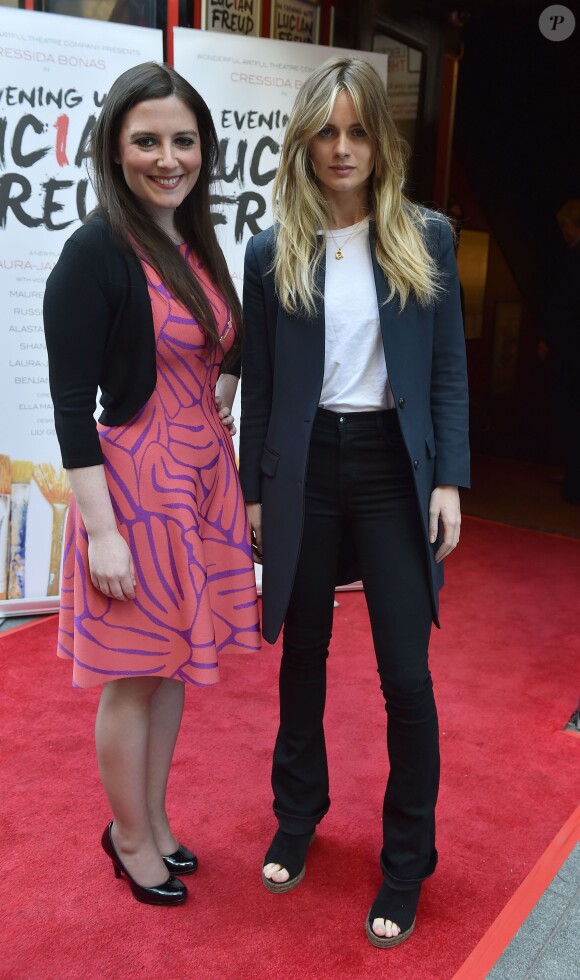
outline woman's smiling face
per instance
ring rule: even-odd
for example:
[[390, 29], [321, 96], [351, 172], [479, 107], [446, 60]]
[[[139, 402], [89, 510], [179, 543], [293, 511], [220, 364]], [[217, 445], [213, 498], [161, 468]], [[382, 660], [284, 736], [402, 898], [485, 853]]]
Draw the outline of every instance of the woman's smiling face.
[[202, 162], [200, 139], [195, 115], [181, 99], [173, 95], [166, 98], [141, 102], [127, 112], [121, 126], [116, 162], [121, 166], [127, 185], [146, 211], [160, 224], [167, 224], [174, 212], [192, 190], [199, 176]]

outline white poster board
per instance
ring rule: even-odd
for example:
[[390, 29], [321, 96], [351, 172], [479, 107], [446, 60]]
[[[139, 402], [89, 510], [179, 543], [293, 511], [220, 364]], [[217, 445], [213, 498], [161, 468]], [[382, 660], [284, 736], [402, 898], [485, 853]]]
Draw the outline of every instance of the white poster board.
[[[221, 188], [215, 188], [214, 207], [219, 216], [218, 234], [233, 280], [241, 295], [245, 247], [250, 237], [272, 225], [272, 188], [287, 119], [297, 93], [312, 70], [330, 57], [341, 54], [364, 58], [372, 64], [386, 84], [388, 57], [381, 53], [348, 50], [272, 39], [221, 35], [217, 44], [216, 35], [194, 29], [176, 28], [174, 32], [174, 62], [176, 70], [198, 89], [211, 110], [220, 143], [220, 166]], [[234, 416], [240, 420], [239, 395], [234, 408]], [[256, 566], [257, 580], [260, 585], [261, 568]]]
[[141, 62], [162, 59], [162, 33], [157, 30], [3, 7], [0, 30], [0, 306], [3, 312], [0, 327], [0, 616], [48, 611], [58, 606], [62, 525], [70, 493], [60, 471], [60, 454], [54, 428], [42, 318], [44, 283], [63, 246], [93, 202], [85, 164], [85, 146], [106, 93], [114, 79], [126, 69]]
[[218, 233], [232, 276], [241, 293], [245, 247], [250, 236], [272, 225], [271, 193], [286, 123], [298, 90], [313, 68], [334, 55], [342, 54], [364, 58], [372, 64], [386, 83], [388, 58], [385, 54], [349, 50], [263, 38], [252, 38], [224, 34], [218, 35], [193, 29], [175, 28], [174, 33], [174, 66], [200, 93], [210, 107], [220, 142], [220, 187], [213, 198], [216, 211], [220, 214]]

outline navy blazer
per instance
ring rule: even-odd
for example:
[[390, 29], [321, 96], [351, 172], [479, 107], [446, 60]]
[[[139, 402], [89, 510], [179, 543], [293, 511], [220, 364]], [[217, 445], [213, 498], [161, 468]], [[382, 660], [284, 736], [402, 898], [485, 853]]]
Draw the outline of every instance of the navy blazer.
[[[275, 240], [273, 227], [250, 239], [246, 252], [244, 280], [244, 312], [246, 335], [242, 364], [240, 474], [245, 500], [262, 502], [263, 564], [263, 635], [270, 643], [276, 640], [284, 620], [292, 590], [299, 555], [303, 526], [305, 479], [312, 425], [319, 404], [324, 372], [325, 342], [324, 303], [319, 302], [315, 316], [289, 315], [278, 302], [271, 265]], [[389, 380], [414, 476], [428, 556], [434, 622], [438, 625], [438, 592], [443, 582], [443, 568], [433, 560], [437, 546], [428, 542], [428, 504], [433, 487], [441, 484], [469, 487], [468, 402], [464, 336], [452, 233], [446, 221], [433, 212], [425, 212], [428, 219], [425, 242], [443, 275], [444, 296], [423, 309], [411, 296], [401, 313], [396, 301], [387, 303], [388, 285], [375, 256], [375, 227], [371, 221], [369, 232], [382, 335]], [[351, 541], [343, 541], [337, 584], [355, 581], [360, 577]], [[324, 258], [317, 273], [319, 286], [324, 285]]]

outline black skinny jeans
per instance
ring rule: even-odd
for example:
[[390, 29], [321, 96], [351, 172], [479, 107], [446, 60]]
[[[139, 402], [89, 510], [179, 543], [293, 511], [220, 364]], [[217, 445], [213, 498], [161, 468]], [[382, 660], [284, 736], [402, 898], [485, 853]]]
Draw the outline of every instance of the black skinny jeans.
[[439, 782], [439, 748], [437, 715], [428, 663], [428, 650], [432, 613], [425, 546], [410, 463], [402, 438], [396, 411], [339, 414], [319, 409], [313, 427], [306, 481], [304, 533], [294, 586], [284, 627], [280, 683], [280, 725], [274, 752], [272, 779], [275, 812], [282, 830], [291, 834], [307, 833], [323, 818], [330, 805], [323, 718], [326, 693], [326, 662], [332, 627], [335, 578], [342, 531], [348, 524], [358, 552], [381, 684], [387, 711], [387, 741], [390, 769], [384, 800], [381, 863], [385, 879], [398, 888], [410, 887], [433, 872], [437, 861], [434, 814]]

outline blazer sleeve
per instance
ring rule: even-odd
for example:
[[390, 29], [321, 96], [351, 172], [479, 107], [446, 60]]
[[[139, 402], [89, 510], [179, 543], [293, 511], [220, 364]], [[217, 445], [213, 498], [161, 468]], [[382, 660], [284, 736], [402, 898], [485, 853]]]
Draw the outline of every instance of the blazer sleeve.
[[242, 358], [241, 387], [240, 464], [240, 479], [245, 499], [249, 502], [261, 501], [261, 461], [271, 412], [273, 381], [273, 354], [270, 349], [268, 323], [268, 307], [265, 291], [267, 273], [261, 271], [254, 239], [250, 239], [246, 248], [244, 275], [243, 302], [245, 337]]
[[435, 460], [435, 485], [454, 485], [466, 488], [470, 487], [470, 461], [468, 427], [469, 411], [465, 343], [461, 307], [459, 281], [451, 229], [445, 221], [439, 223], [439, 246], [438, 263], [445, 291], [436, 307], [433, 340], [431, 386], [430, 398], [436, 451]]
[[48, 278], [44, 299], [44, 326], [48, 356], [50, 389], [54, 406], [55, 426], [61, 450], [63, 467], [70, 468], [98, 465], [103, 459], [94, 416], [99, 381], [101, 377], [111, 315], [105, 285], [99, 273], [103, 266], [98, 252], [69, 239], [55, 267]]

